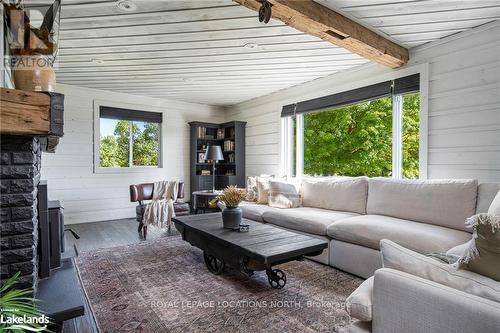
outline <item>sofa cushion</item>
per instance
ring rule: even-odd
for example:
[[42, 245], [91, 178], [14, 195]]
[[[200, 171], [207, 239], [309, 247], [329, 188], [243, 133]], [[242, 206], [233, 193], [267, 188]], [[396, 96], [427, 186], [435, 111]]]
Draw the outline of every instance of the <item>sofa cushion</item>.
[[400, 180], [385, 178], [371, 178], [369, 182], [369, 188], [367, 208], [367, 214], [384, 215], [420, 222], [428, 223], [465, 231], [469, 231], [465, 225], [466, 219], [475, 214], [477, 191], [477, 180]]
[[316, 182], [306, 181], [303, 182], [301, 191], [302, 195], [302, 202], [303, 206], [320, 208], [332, 210], [354, 212], [360, 214], [366, 214], [366, 205], [368, 190], [368, 177], [358, 177], [356, 178], [341, 178], [333, 180]]
[[383, 240], [380, 245], [383, 264], [384, 268], [390, 268], [405, 272], [438, 283], [481, 297], [500, 302], [500, 283], [489, 278], [466, 270], [457, 270], [454, 265], [444, 264], [436, 260], [417, 253], [388, 240]]
[[478, 185], [478, 190], [477, 201], [476, 214], [487, 213], [489, 208], [498, 192], [500, 191], [500, 183], [483, 183]]
[[297, 208], [268, 210], [262, 214], [264, 222], [273, 224], [294, 230], [319, 235], [326, 235], [326, 231], [328, 226], [336, 221], [358, 215], [358, 214], [350, 212], [341, 212], [309, 207], [301, 207]]
[[264, 204], [259, 204], [252, 202], [245, 202], [247, 201], [240, 203], [239, 207], [242, 209], [242, 214], [243, 218], [245, 218], [259, 222], [263, 222], [263, 220], [262, 216], [265, 211], [273, 210], [277, 210], [277, 208], [274, 208]]
[[351, 317], [355, 318], [361, 321], [372, 322], [372, 297], [373, 291], [374, 277], [372, 276], [361, 284], [346, 300], [346, 305], [347, 311]]
[[449, 249], [470, 240], [471, 236], [470, 233], [444, 227], [385, 216], [377, 215], [364, 215], [338, 221], [328, 226], [327, 235], [337, 240], [347, 242], [372, 248], [378, 250], [381, 239], [388, 239], [418, 252], [426, 254], [432, 252], [445, 252]]

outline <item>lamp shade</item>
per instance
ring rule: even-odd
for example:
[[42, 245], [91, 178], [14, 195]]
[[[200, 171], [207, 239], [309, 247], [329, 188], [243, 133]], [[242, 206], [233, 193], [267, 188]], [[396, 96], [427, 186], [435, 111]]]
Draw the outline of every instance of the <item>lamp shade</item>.
[[205, 156], [205, 160], [219, 161], [224, 160], [224, 158], [221, 147], [217, 145], [209, 145], [206, 150]]

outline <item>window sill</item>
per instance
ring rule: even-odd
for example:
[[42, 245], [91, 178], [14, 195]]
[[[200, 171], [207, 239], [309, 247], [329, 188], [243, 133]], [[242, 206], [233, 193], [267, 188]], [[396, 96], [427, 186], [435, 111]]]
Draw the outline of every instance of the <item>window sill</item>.
[[135, 167], [126, 167], [122, 168], [116, 167], [95, 167], [94, 169], [94, 173], [97, 174], [117, 174], [138, 173], [143, 172], [150, 171], [154, 169], [162, 169], [162, 167], [158, 166], [139, 166]]

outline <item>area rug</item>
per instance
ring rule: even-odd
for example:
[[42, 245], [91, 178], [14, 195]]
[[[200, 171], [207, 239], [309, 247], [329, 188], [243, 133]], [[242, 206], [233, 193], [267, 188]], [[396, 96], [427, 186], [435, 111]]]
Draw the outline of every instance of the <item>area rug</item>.
[[283, 264], [278, 267], [287, 273], [287, 285], [280, 290], [270, 288], [265, 272], [256, 272], [251, 278], [229, 268], [221, 275], [212, 275], [205, 267], [202, 252], [175, 236], [153, 241], [84, 253], [77, 258], [77, 264], [89, 299], [101, 331], [106, 333], [121, 332], [294, 332], [342, 332], [352, 321], [345, 309], [345, 298], [359, 286], [362, 280], [340, 271], [308, 260]]

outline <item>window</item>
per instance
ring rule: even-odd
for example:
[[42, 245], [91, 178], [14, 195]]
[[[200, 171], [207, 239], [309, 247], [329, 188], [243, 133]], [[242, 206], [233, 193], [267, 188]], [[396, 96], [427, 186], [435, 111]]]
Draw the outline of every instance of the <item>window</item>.
[[159, 167], [161, 159], [160, 156], [162, 113], [141, 111], [104, 106], [98, 106], [98, 120], [99, 127], [96, 126], [98, 141], [96, 164], [98, 168], [107, 169], [136, 168], [139, 167]]
[[[284, 169], [286, 174], [293, 175], [329, 176], [333, 175], [350, 176], [359, 176], [364, 175], [372, 177], [419, 178], [420, 94], [414, 90], [419, 86], [418, 77], [412, 76], [405, 80], [388, 81], [380, 84], [304, 102], [293, 105], [293, 110], [289, 105], [283, 108], [283, 128], [288, 138], [288, 147], [284, 147], [284, 157], [282, 161], [285, 165]], [[320, 108], [324, 105], [333, 105], [332, 107]]]

